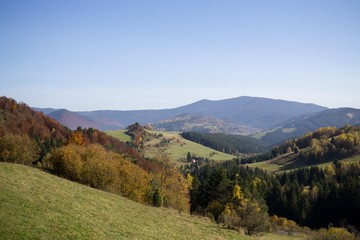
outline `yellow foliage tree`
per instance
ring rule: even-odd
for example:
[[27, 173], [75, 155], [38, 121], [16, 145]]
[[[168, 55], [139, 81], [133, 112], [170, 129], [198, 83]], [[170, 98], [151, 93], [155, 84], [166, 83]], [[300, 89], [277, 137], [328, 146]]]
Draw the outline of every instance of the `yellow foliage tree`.
[[[155, 159], [158, 163], [159, 167], [153, 175], [154, 177], [153, 181], [155, 184], [154, 188], [155, 193], [160, 195], [160, 201], [164, 206], [173, 208], [181, 211], [188, 212], [190, 208], [189, 199], [189, 192], [188, 183], [175, 164], [171, 163], [167, 155], [161, 152]], [[160, 204], [154, 203], [155, 206]]]
[[136, 201], [143, 203], [145, 203], [147, 198], [151, 177], [146, 171], [122, 157], [122, 155], [107, 151], [100, 145], [91, 144], [86, 146], [80, 146], [72, 144], [54, 150], [48, 160], [52, 165], [55, 172], [64, 177], [87, 185], [96, 188], [118, 194]]
[[259, 234], [257, 233], [268, 231], [270, 226], [268, 216], [266, 212], [262, 210], [258, 202], [254, 200], [250, 200], [244, 197], [244, 195], [241, 191], [240, 186], [236, 184], [233, 189], [233, 194], [231, 202], [227, 203], [221, 217], [222, 218], [221, 222], [225, 227], [230, 228], [237, 230], [243, 230], [245, 234], [250, 235]]
[[80, 145], [84, 145], [83, 135], [82, 131], [76, 130], [77, 131], [73, 131], [68, 138], [66, 143], [67, 145], [71, 144]]

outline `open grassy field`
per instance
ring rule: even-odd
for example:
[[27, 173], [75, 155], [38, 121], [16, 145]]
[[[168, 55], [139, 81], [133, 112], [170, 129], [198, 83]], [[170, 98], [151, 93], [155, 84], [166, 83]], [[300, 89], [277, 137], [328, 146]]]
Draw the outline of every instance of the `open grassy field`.
[[119, 139], [120, 140], [124, 142], [130, 142], [132, 140], [130, 136], [126, 134], [125, 135], [126, 130], [109, 130], [105, 132], [107, 133], [107, 134], [114, 137]]
[[[144, 142], [145, 149], [145, 153], [144, 153], [146, 157], [153, 157], [162, 151], [168, 154], [170, 158], [174, 161], [178, 163], [184, 163], [188, 152], [197, 157], [201, 157], [206, 158], [217, 161], [222, 160], [229, 160], [234, 158], [235, 156], [220, 152], [196, 143], [183, 138], [181, 136], [178, 132], [168, 132], [162, 131], [146, 130], [152, 135], [158, 137], [153, 137]], [[108, 134], [117, 138], [123, 141], [129, 136], [125, 134], [125, 130], [120, 130], [116, 131], [107, 131]]]
[[266, 240], [277, 239], [294, 239], [293, 237], [270, 234], [257, 238], [251, 238], [231, 230], [223, 229], [209, 220], [169, 209], [145, 206], [112, 194], [93, 189], [44, 172], [38, 169], [25, 166], [7, 163], [0, 163], [0, 239], [110, 239], [235, 239], [262, 239]]

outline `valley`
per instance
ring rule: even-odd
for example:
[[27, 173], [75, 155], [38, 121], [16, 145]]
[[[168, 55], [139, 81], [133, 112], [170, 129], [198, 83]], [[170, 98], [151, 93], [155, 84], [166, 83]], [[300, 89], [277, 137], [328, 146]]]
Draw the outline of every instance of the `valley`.
[[[121, 130], [103, 132], [93, 128], [78, 127], [72, 130], [40, 112], [35, 111], [23, 103], [19, 103], [3, 96], [0, 100], [0, 170], [2, 185], [4, 214], [13, 216], [9, 222], [2, 221], [0, 235], [15, 239], [41, 238], [37, 234], [52, 236], [50, 230], [56, 224], [53, 238], [62, 239], [58, 232], [68, 228], [64, 238], [85, 239], [89, 238], [104, 239], [147, 238], [156, 239], [160, 235], [183, 239], [192, 238], [185, 234], [178, 235], [185, 230], [177, 224], [185, 225], [194, 238], [229, 239], [235, 238], [248, 239], [248, 235], [268, 239], [287, 239], [285, 232], [298, 239], [319, 234], [343, 234], [354, 240], [359, 223], [357, 217], [360, 210], [356, 204], [359, 198], [360, 143], [359, 126], [346, 125], [340, 128], [327, 126], [286, 141], [270, 148], [268, 143], [250, 136], [230, 135], [219, 133], [173, 132], [154, 130], [151, 124], [142, 125], [136, 122]], [[287, 134], [294, 132], [296, 128], [287, 127], [280, 131]], [[162, 217], [167, 223], [160, 222], [154, 215]], [[96, 203], [97, 209], [91, 204], [85, 205], [83, 201]], [[347, 219], [348, 225], [341, 225], [341, 219]], [[330, 215], [326, 208], [331, 208], [335, 214]], [[356, 113], [345, 115], [356, 119]], [[59, 180], [70, 184], [63, 187]], [[17, 232], [12, 226], [21, 226]], [[115, 211], [126, 214], [112, 215]], [[138, 224], [148, 227], [139, 229]], [[107, 226], [106, 218], [112, 223]], [[108, 196], [113, 199], [109, 205]], [[322, 229], [313, 231], [309, 228]], [[92, 192], [101, 194], [93, 196]], [[60, 199], [59, 194], [66, 197]], [[336, 227], [328, 227], [330, 223]], [[97, 219], [90, 223], [91, 218]], [[45, 188], [43, 182], [48, 184]]]
[[[167, 154], [171, 160], [179, 164], [184, 164], [189, 163], [187, 160], [187, 154], [190, 153], [193, 159], [200, 158], [218, 161], [226, 160], [230, 160], [236, 157], [236, 156], [228, 154], [212, 149], [191, 141], [185, 139], [181, 136], [179, 132], [170, 132], [151, 130], [146, 130], [151, 137], [147, 138], [144, 142], [143, 147], [144, 156], [152, 158], [162, 152]], [[107, 131], [106, 133], [119, 139], [119, 140], [131, 142], [131, 138], [129, 135], [125, 134], [126, 130], [118, 130], [116, 131]]]

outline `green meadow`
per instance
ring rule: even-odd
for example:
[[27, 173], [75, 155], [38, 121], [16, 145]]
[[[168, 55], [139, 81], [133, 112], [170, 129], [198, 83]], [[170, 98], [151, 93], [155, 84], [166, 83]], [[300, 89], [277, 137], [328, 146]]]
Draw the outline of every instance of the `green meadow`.
[[[162, 131], [146, 130], [153, 136], [157, 137], [152, 137], [144, 141], [144, 155], [147, 157], [153, 157], [160, 153], [158, 152], [163, 152], [167, 153], [171, 160], [178, 163], [185, 163], [186, 161], [187, 153], [189, 152], [196, 157], [208, 158], [208, 159], [216, 161], [225, 160], [230, 160], [236, 157], [235, 156], [220, 152], [183, 138], [181, 136], [178, 132], [168, 132]], [[120, 130], [116, 131], [107, 131], [106, 133], [123, 141], [131, 141], [131, 138], [125, 134], [125, 130]]]

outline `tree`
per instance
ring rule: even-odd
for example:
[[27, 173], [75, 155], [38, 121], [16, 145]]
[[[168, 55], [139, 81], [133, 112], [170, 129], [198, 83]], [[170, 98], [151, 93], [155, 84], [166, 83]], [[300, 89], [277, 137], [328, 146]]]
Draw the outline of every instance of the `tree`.
[[66, 143], [68, 144], [83, 145], [84, 145], [83, 135], [82, 130], [78, 129], [78, 130], [73, 131], [70, 135]]
[[259, 234], [257, 233], [268, 231], [270, 226], [268, 216], [266, 212], [262, 210], [258, 202], [254, 200], [250, 200], [245, 198], [243, 194], [239, 185], [235, 185], [233, 191], [233, 195], [231, 201], [226, 206], [224, 211], [222, 215], [222, 224], [226, 227], [238, 230], [244, 229], [245, 234], [250, 235]]
[[[170, 162], [170, 160], [166, 154], [162, 153], [157, 156], [155, 160], [158, 164], [158, 168], [154, 170], [153, 189], [153, 193], [163, 198], [161, 201], [157, 201], [156, 204], [162, 203], [164, 206], [169, 207], [183, 211], [188, 212], [190, 208], [189, 203], [189, 190], [187, 181], [176, 166]], [[151, 199], [155, 199], [154, 197]]]
[[189, 151], [187, 154], [187, 162], [191, 162], [192, 158], [191, 154]]

